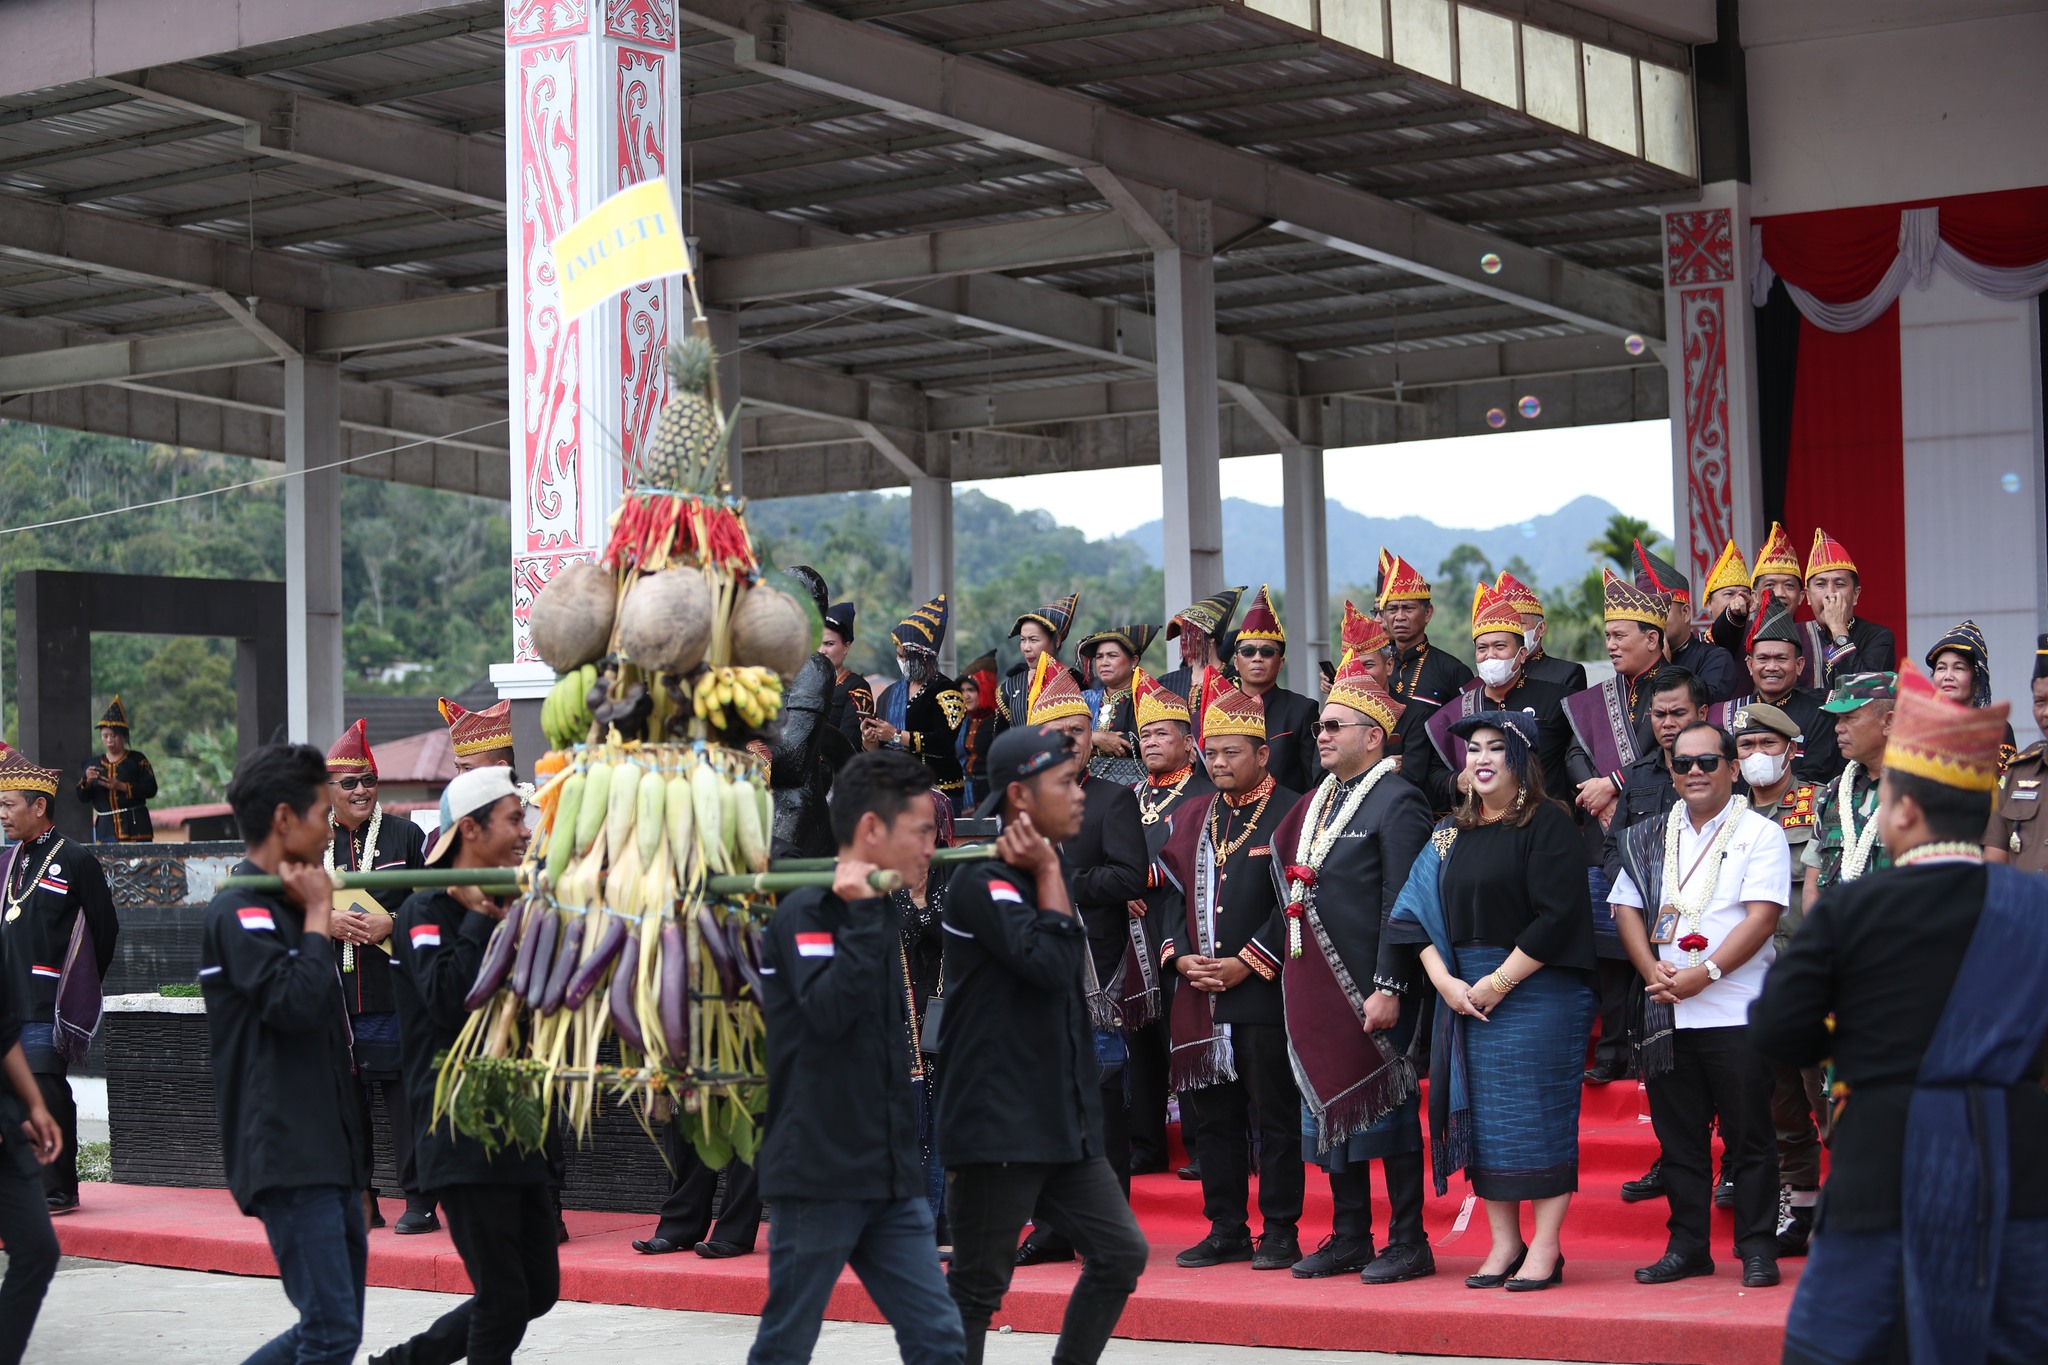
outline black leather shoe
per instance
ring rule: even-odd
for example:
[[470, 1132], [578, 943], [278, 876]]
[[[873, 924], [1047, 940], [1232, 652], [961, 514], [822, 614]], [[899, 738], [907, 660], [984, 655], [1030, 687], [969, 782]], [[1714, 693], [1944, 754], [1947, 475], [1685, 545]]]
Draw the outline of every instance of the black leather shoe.
[[1016, 1266], [1025, 1266], [1050, 1263], [1062, 1263], [1075, 1261], [1076, 1254], [1072, 1246], [1043, 1245], [1027, 1239], [1017, 1250], [1015, 1260]]
[[1716, 1208], [1728, 1209], [1733, 1207], [1735, 1202], [1735, 1183], [1732, 1175], [1724, 1168], [1721, 1173], [1713, 1195], [1713, 1202]]
[[1133, 1160], [1130, 1167], [1130, 1175], [1135, 1176], [1165, 1173], [1168, 1169], [1168, 1164], [1165, 1158], [1161, 1156]]
[[79, 1200], [75, 1195], [67, 1199], [60, 1196], [47, 1196], [46, 1203], [48, 1214], [52, 1217], [62, 1216], [77, 1211], [80, 1206]]
[[1437, 1269], [1430, 1247], [1425, 1243], [1396, 1243], [1388, 1246], [1361, 1274], [1361, 1282], [1368, 1285], [1382, 1285], [1398, 1283], [1434, 1275]]
[[1297, 1235], [1292, 1232], [1264, 1234], [1256, 1239], [1252, 1265], [1254, 1270], [1273, 1270], [1290, 1268], [1303, 1259]]
[[707, 1240], [697, 1242], [693, 1249], [698, 1256], [707, 1259], [728, 1259], [752, 1254], [753, 1247]]
[[1777, 1230], [1776, 1239], [1776, 1253], [1779, 1258], [1806, 1256], [1812, 1231], [1815, 1211], [1814, 1206], [1796, 1206], [1787, 1208]]
[[1743, 1266], [1742, 1284], [1745, 1288], [1756, 1287], [1772, 1287], [1781, 1283], [1781, 1274], [1775, 1258], [1763, 1254], [1744, 1257]]
[[400, 1344], [384, 1352], [372, 1355], [369, 1360], [369, 1365], [410, 1365], [410, 1356], [407, 1344]]
[[652, 1238], [641, 1240], [634, 1240], [631, 1244], [635, 1251], [645, 1255], [663, 1255], [675, 1253], [684, 1249], [684, 1244], [657, 1236]]
[[1607, 1060], [1598, 1063], [1584, 1072], [1584, 1080], [1587, 1084], [1604, 1085], [1625, 1079], [1630, 1071], [1626, 1061]]
[[1198, 1162], [1192, 1161], [1180, 1168], [1175, 1172], [1180, 1180], [1191, 1181], [1200, 1181], [1201, 1175]]
[[1629, 1204], [1664, 1197], [1665, 1191], [1661, 1170], [1661, 1160], [1653, 1163], [1643, 1177], [1623, 1183], [1620, 1190], [1621, 1199]]
[[1175, 1258], [1176, 1264], [1183, 1268], [1202, 1268], [1225, 1263], [1251, 1261], [1254, 1256], [1254, 1245], [1250, 1236], [1228, 1237], [1213, 1233], [1201, 1242], [1177, 1254]]
[[1509, 1278], [1504, 1287], [1508, 1292], [1531, 1292], [1544, 1290], [1562, 1284], [1565, 1259], [1560, 1252], [1552, 1271], [1548, 1277], [1538, 1279], [1515, 1277]]
[[440, 1226], [435, 1208], [429, 1205], [423, 1208], [408, 1207], [395, 1223], [394, 1232], [399, 1235], [413, 1235], [437, 1232]]
[[1634, 1277], [1640, 1284], [1664, 1284], [1694, 1277], [1709, 1276], [1715, 1273], [1715, 1265], [1710, 1257], [1687, 1258], [1676, 1252], [1668, 1252], [1654, 1264], [1635, 1270]]
[[1371, 1238], [1341, 1237], [1333, 1235], [1324, 1239], [1317, 1250], [1294, 1263], [1292, 1273], [1295, 1278], [1312, 1279], [1362, 1271], [1374, 1258], [1374, 1247]]
[[1526, 1244], [1506, 1270], [1497, 1274], [1486, 1274], [1482, 1273], [1470, 1275], [1465, 1280], [1466, 1287], [1472, 1289], [1494, 1289], [1502, 1287], [1520, 1271], [1526, 1259], [1527, 1250]]
[[566, 1245], [570, 1240], [570, 1234], [567, 1228], [565, 1219], [558, 1213], [557, 1222], [557, 1245]]

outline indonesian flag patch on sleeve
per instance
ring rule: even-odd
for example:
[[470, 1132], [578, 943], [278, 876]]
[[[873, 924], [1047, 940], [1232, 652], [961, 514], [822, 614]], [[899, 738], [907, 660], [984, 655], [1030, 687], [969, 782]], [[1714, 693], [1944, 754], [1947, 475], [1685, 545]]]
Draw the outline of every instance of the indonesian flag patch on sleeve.
[[797, 932], [794, 938], [799, 957], [811, 958], [834, 957], [836, 950], [833, 936], [828, 932]]
[[416, 950], [432, 947], [440, 946], [441, 942], [440, 926], [433, 923], [421, 923], [413, 925], [409, 931], [411, 945]]
[[1008, 881], [992, 880], [988, 883], [988, 894], [993, 901], [1023, 904], [1023, 899], [1017, 887]]
[[269, 909], [261, 907], [245, 907], [237, 910], [237, 916], [244, 930], [275, 932], [275, 925], [272, 913]]

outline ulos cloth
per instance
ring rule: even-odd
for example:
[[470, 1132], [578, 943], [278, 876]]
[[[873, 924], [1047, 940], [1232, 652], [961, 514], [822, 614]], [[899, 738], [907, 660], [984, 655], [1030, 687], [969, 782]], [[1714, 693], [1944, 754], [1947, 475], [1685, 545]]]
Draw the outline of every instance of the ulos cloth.
[[[1746, 916], [1745, 901], [1765, 901], [1779, 906], [1781, 913], [1791, 873], [1790, 852], [1784, 832], [1775, 823], [1745, 808], [1722, 860], [1713, 895], [1696, 929], [1710, 941], [1701, 961], [1710, 959]], [[1682, 1030], [1746, 1025], [1749, 1005], [1761, 991], [1763, 980], [1777, 952], [1769, 937], [1749, 959], [1696, 996], [1676, 1003], [1673, 1022]], [[1696, 832], [1690, 818], [1681, 814], [1676, 864], [1679, 876], [1709, 877], [1714, 870], [1699, 860], [1731, 816], [1727, 807]], [[1645, 909], [1645, 899], [1627, 872], [1622, 871], [1609, 892], [1609, 904]], [[1689, 955], [1674, 942], [1653, 946], [1662, 960], [1684, 969]], [[1682, 939], [1691, 929], [1681, 921], [1674, 939]], [[1654, 926], [1655, 911], [1645, 911], [1645, 923]]]

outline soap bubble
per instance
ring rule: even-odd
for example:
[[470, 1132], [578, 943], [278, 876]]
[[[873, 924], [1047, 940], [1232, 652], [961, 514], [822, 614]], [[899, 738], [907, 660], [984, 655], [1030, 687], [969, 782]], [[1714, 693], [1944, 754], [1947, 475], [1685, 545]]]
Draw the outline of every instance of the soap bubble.
[[1641, 336], [1632, 334], [1625, 339], [1624, 344], [1626, 351], [1633, 356], [1640, 356], [1647, 350], [1647, 341]]
[[1492, 408], [1486, 414], [1486, 422], [1492, 429], [1502, 429], [1507, 423], [1507, 413], [1501, 408]]
[[1480, 265], [1483, 272], [1490, 275], [1497, 274], [1501, 271], [1503, 264], [1501, 257], [1497, 254], [1489, 252], [1481, 258]]
[[2021, 477], [2015, 472], [2007, 472], [2002, 476], [2000, 483], [2003, 490], [2009, 494], [2016, 494], [2021, 491], [2022, 483]]
[[1542, 404], [1536, 396], [1530, 395], [1520, 399], [1516, 408], [1524, 419], [1535, 419], [1541, 414]]

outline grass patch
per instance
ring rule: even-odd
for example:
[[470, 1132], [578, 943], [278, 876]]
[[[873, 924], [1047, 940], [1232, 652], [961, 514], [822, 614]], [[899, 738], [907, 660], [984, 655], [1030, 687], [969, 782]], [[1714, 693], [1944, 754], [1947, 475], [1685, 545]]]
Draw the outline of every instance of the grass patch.
[[102, 1141], [81, 1144], [78, 1153], [78, 1175], [81, 1182], [111, 1183], [111, 1163], [110, 1142]]
[[161, 997], [178, 998], [196, 998], [203, 995], [202, 987], [197, 982], [181, 982], [160, 985], [158, 993]]

